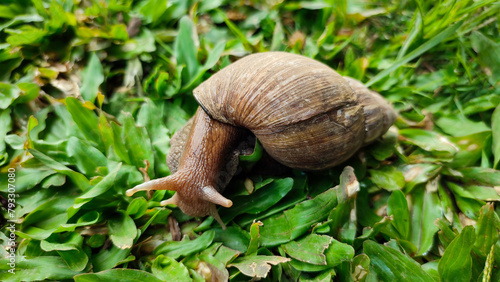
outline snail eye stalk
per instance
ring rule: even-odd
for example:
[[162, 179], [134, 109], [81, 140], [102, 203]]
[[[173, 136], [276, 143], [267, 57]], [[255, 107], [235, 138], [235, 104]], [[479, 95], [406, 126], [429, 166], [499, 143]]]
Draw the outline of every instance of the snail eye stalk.
[[210, 186], [206, 186], [202, 188], [203, 198], [208, 201], [215, 204], [228, 208], [232, 206], [232, 201], [226, 198], [219, 193], [214, 187]]

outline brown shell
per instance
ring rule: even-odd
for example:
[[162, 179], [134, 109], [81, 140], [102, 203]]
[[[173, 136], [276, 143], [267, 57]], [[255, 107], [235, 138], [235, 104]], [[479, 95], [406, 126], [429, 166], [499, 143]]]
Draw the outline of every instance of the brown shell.
[[[194, 90], [194, 95], [202, 108], [213, 118], [222, 122], [249, 129], [255, 134], [267, 152], [278, 161], [287, 166], [307, 170], [316, 170], [331, 167], [344, 161], [351, 156], [363, 145], [384, 133], [393, 122], [396, 114], [385, 114], [385, 104], [392, 113], [394, 112], [381, 96], [381, 101], [370, 96], [370, 91], [361, 84], [364, 89], [356, 93], [346, 80], [332, 69], [322, 63], [303, 56], [281, 52], [266, 52], [247, 56], [221, 70]], [[374, 114], [368, 116], [370, 124], [365, 123], [367, 119], [364, 107], [360, 100], [364, 100]], [[383, 108], [382, 112], [384, 116], [381, 123], [378, 108]], [[367, 129], [376, 130], [375, 134], [366, 133]], [[357, 88], [357, 82], [351, 82]]]
[[354, 91], [357, 97], [359, 102], [363, 107], [365, 118], [365, 139], [364, 144], [368, 144], [372, 142], [377, 138], [384, 134], [395, 121], [397, 116], [394, 110], [379, 93], [370, 90], [359, 81], [349, 77], [343, 77], [348, 83]]

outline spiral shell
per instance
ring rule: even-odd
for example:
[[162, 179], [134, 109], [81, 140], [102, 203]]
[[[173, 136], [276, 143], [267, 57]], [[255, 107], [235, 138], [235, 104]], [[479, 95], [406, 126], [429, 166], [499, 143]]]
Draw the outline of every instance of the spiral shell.
[[200, 105], [210, 117], [224, 123], [249, 129], [259, 140], [266, 151], [276, 160], [289, 167], [307, 170], [318, 170], [334, 166], [344, 161], [354, 154], [359, 148], [385, 133], [394, 121], [396, 116], [394, 111], [380, 95], [368, 89], [354, 79], [345, 79], [332, 69], [324, 64], [303, 56], [281, 52], [266, 52], [247, 56], [226, 67], [198, 86], [194, 91], [194, 95]]

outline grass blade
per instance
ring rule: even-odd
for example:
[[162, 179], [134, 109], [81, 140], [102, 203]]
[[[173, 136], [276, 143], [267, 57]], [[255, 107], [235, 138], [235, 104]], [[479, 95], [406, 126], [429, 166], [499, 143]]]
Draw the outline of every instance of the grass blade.
[[398, 60], [389, 67], [375, 76], [366, 83], [367, 88], [372, 85], [381, 80], [392, 73], [397, 69], [403, 65], [416, 58], [440, 43], [447, 39], [456, 32], [459, 27], [463, 24], [463, 21], [459, 21], [446, 29], [417, 48], [402, 58]]

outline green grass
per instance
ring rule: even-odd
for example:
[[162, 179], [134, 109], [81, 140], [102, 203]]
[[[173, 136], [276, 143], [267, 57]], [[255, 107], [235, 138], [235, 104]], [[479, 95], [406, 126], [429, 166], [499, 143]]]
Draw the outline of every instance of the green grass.
[[[444, 0], [440, 1], [307, 1], [81, 0], [4, 0], [0, 2], [0, 226], [0, 281], [64, 280], [104, 281], [203, 281], [207, 279], [246, 281], [259, 276], [265, 281], [500, 281], [499, 207], [500, 164], [500, 4], [495, 1]], [[387, 134], [338, 167], [318, 173], [295, 171], [286, 176], [269, 177], [250, 171], [235, 176], [226, 193], [235, 207], [218, 209], [228, 228], [224, 232], [213, 218], [190, 218], [175, 208], [160, 207], [159, 203], [173, 194], [165, 190], [125, 197], [126, 190], [144, 181], [170, 174], [165, 161], [171, 136], [193, 115], [197, 107], [191, 91], [214, 73], [246, 54], [271, 50], [298, 53], [322, 61], [342, 74], [361, 80], [392, 102], [400, 117]], [[349, 167], [353, 168], [360, 186], [359, 193], [348, 193]], [[242, 167], [251, 167], [259, 157], [242, 158]], [[245, 188], [245, 180], [257, 189], [249, 195]], [[15, 271], [10, 263], [11, 251], [16, 254]]]

